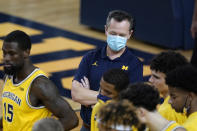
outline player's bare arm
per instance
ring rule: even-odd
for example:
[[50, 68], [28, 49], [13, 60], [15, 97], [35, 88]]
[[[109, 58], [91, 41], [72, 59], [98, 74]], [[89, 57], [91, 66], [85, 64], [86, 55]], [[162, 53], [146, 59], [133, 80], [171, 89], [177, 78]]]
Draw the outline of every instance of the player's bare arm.
[[0, 131], [2, 131], [3, 125], [2, 115], [0, 118]]
[[[0, 116], [0, 131], [2, 131], [3, 125], [3, 118], [4, 117]], [[2, 80], [0, 80], [0, 83], [2, 84], [0, 84], [2, 88], [3, 86], [3, 84], [4, 80], [5, 82], [5, 77], [4, 75], [3, 80], [3, 82], [2, 81], [1, 83]], [[2, 90], [1, 88], [1, 92], [2, 94]]]
[[69, 130], [72, 129], [78, 125], [78, 118], [75, 113], [70, 106], [60, 95], [56, 86], [49, 80], [45, 77], [43, 76], [41, 76], [34, 80], [34, 81], [31, 86], [30, 95], [30, 100], [32, 105], [35, 106], [39, 106], [44, 105], [49, 110], [57, 117], [58, 117], [60, 121], [63, 125], [65, 130]]

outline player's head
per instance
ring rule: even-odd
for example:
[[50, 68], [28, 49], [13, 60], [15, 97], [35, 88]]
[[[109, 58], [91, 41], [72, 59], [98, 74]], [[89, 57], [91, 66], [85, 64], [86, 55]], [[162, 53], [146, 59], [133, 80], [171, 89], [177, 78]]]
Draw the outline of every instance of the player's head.
[[32, 130], [33, 131], [64, 131], [62, 124], [57, 120], [52, 118], [44, 118], [46, 119], [42, 119], [36, 122], [33, 127]]
[[117, 97], [118, 93], [126, 88], [127, 88], [127, 87], [129, 83], [129, 78], [126, 72], [120, 69], [119, 69], [113, 68], [115, 69], [111, 69], [107, 71], [103, 74], [103, 77], [102, 77], [100, 82], [101, 92], [102, 95], [112, 98]]
[[160, 98], [158, 90], [156, 89], [151, 85], [147, 83], [142, 82], [138, 82], [140, 83], [130, 84], [128, 87], [128, 88], [121, 92], [119, 96], [119, 99], [126, 99], [133, 103], [136, 107], [142, 107], [146, 109], [151, 112], [156, 110], [156, 107], [159, 103], [160, 102]]
[[10, 33], [5, 37], [2, 48], [3, 52], [3, 56], [4, 70], [6, 74], [12, 75], [18, 71], [23, 67], [24, 63], [25, 60], [29, 58], [30, 51], [31, 47], [31, 43], [30, 38], [26, 33], [22, 31], [17, 30]]
[[188, 64], [188, 62], [184, 56], [179, 53], [172, 51], [166, 51], [168, 52], [163, 52], [154, 57], [152, 61], [151, 62], [150, 66], [151, 72], [151, 76], [149, 80], [158, 90], [163, 95], [168, 93], [168, 87], [165, 82], [165, 78], [167, 73], [176, 68], [180, 66], [182, 66]]
[[141, 124], [139, 122], [137, 118], [136, 113], [135, 114], [136, 108], [127, 100], [122, 100], [118, 101], [113, 101], [106, 105], [102, 107], [99, 111], [97, 119], [98, 123], [99, 131], [131, 131], [131, 126], [140, 127]]
[[18, 48], [22, 50], [31, 50], [31, 41], [29, 36], [24, 32], [19, 30], [16, 30], [11, 32], [5, 37], [4, 42], [8, 42], [9, 43], [14, 42], [16, 43]]
[[149, 120], [147, 116], [149, 115], [147, 114], [154, 113], [156, 110], [156, 108], [160, 101], [160, 98], [159, 93], [156, 88], [155, 88], [151, 85], [150, 84], [141, 82], [141, 83], [132, 84], [125, 90], [120, 93], [119, 98], [120, 100], [126, 99], [133, 103], [134, 107], [135, 105], [137, 109], [136, 112], [138, 118], [141, 123], [146, 124]]
[[177, 112], [183, 112], [185, 107], [186, 110], [190, 112], [191, 108], [196, 108], [195, 99], [197, 99], [197, 69], [191, 65], [187, 65], [185, 66], [184, 66], [177, 68], [174, 70], [168, 73], [166, 79], [166, 83], [168, 84], [169, 88], [170, 98], [169, 102], [172, 106]]

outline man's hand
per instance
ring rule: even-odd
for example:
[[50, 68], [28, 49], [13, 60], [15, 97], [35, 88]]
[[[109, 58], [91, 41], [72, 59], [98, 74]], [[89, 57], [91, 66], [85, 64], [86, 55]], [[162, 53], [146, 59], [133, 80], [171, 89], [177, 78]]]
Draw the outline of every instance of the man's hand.
[[191, 30], [192, 38], [195, 38], [195, 34], [197, 33], [197, 20], [195, 21], [194, 19], [191, 26]]
[[1, 115], [0, 120], [0, 131], [4, 130], [3, 129], [3, 117]]
[[88, 78], [84, 76], [83, 80], [82, 78], [81, 80], [81, 84], [80, 82], [81, 87], [83, 87], [87, 89], [90, 89], [90, 86]]
[[193, 38], [195, 38], [195, 34], [197, 33], [197, 0], [195, 0], [194, 7], [193, 15], [191, 29], [191, 33]]

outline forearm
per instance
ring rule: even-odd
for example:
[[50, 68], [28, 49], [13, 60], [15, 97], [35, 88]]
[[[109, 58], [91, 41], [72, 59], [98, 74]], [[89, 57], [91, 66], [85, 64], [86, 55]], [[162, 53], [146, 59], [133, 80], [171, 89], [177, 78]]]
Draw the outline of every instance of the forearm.
[[54, 109], [51, 109], [54, 111], [52, 111], [53, 113], [59, 120], [62, 124], [64, 128], [65, 131], [70, 130], [76, 127], [77, 125], [78, 127], [78, 122], [79, 122], [78, 118], [76, 114], [67, 101], [62, 98], [60, 98], [56, 101], [53, 102], [57, 104], [56, 105], [55, 108], [54, 107], [51, 108], [54, 108]]
[[88, 96], [80, 97], [82, 98], [78, 100], [80, 101], [78, 101], [80, 104], [88, 106], [89, 105], [95, 105], [97, 102], [97, 97], [99, 93], [96, 91], [89, 90], [87, 93], [88, 93]]
[[83, 105], [92, 105], [96, 104], [97, 100], [97, 95], [100, 93], [97, 91], [95, 91], [80, 87], [73, 87], [71, 92], [72, 96], [72, 99], [77, 102], [78, 102]]
[[62, 124], [65, 131], [67, 131], [73, 129], [77, 127], [79, 123], [78, 117], [77, 116], [73, 116], [71, 117], [65, 116], [68, 118], [59, 118], [59, 120]]
[[193, 21], [197, 21], [197, 0], [195, 0], [194, 6], [193, 17]]
[[1, 115], [0, 120], [0, 131], [2, 130], [3, 126], [3, 119]]
[[191, 32], [192, 38], [195, 38], [196, 37], [197, 27], [197, 0], [195, 0], [194, 7], [193, 15], [191, 27]]
[[[59, 118], [59, 120], [62, 124], [65, 131], [67, 131], [73, 129], [78, 126], [79, 121], [77, 116], [75, 115], [73, 116], [69, 115], [68, 117], [67, 115], [65, 119], [65, 117]], [[70, 116], [72, 117], [69, 117]]]

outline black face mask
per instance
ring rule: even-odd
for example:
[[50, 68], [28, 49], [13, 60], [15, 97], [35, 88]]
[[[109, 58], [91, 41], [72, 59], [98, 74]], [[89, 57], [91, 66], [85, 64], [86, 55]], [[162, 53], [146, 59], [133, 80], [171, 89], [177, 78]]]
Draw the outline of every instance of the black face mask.
[[112, 98], [105, 96], [101, 94], [100, 93], [97, 97], [97, 99], [100, 99], [104, 101], [105, 102], [112, 99]]
[[190, 110], [191, 106], [190, 107], [191, 101], [188, 107], [186, 107], [186, 106], [188, 99], [189, 96], [187, 95], [185, 102], [182, 108], [182, 112], [185, 113], [186, 113]]
[[105, 96], [101, 94], [101, 89], [100, 87], [99, 94], [97, 97], [97, 99], [100, 99], [105, 102], [112, 99], [112, 98]]

